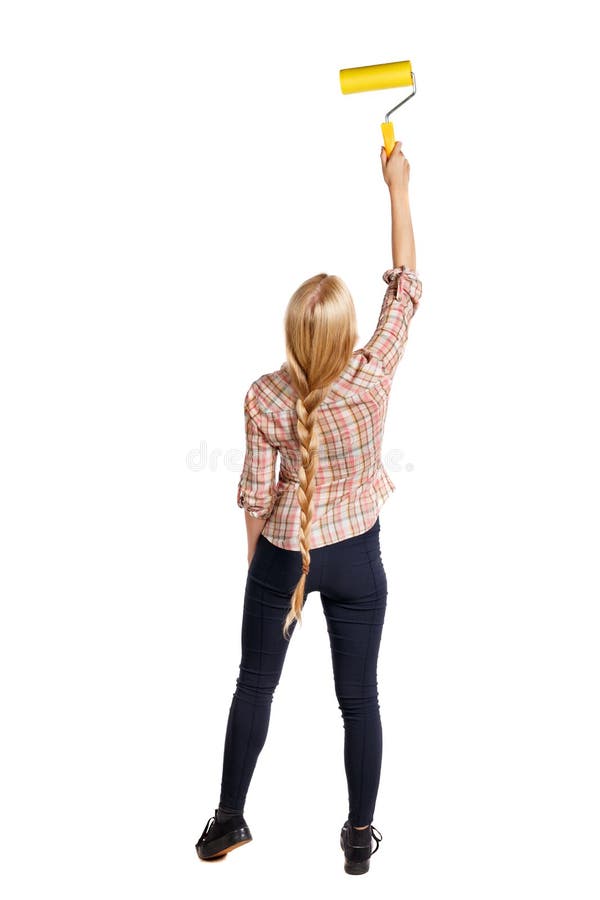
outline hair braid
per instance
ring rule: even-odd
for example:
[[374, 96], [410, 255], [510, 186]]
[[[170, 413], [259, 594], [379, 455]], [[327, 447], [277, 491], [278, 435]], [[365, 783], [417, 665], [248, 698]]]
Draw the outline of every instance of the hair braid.
[[354, 343], [357, 339], [356, 318], [352, 298], [344, 282], [336, 276], [321, 273], [304, 281], [291, 297], [286, 311], [285, 324], [287, 371], [295, 393], [296, 424], [300, 453], [297, 498], [300, 510], [299, 546], [302, 560], [302, 570], [299, 580], [291, 592], [289, 609], [283, 625], [283, 635], [287, 640], [294, 622], [300, 621], [305, 598], [306, 582], [310, 567], [311, 526], [314, 518], [314, 496], [321, 434], [319, 423], [319, 408], [326, 397], [331, 386], [343, 371], [352, 356]]
[[292, 595], [290, 609], [284, 623], [284, 634], [287, 639], [292, 622], [296, 619], [300, 622], [303, 603], [306, 580], [310, 567], [310, 534], [313, 515], [313, 498], [316, 472], [318, 467], [319, 430], [318, 425], [318, 409], [328, 390], [321, 388], [308, 391], [304, 397], [299, 396], [296, 403], [297, 419], [297, 429], [300, 441], [301, 462], [299, 472], [299, 485], [297, 494], [300, 506], [300, 525], [299, 540], [302, 557], [302, 573]]

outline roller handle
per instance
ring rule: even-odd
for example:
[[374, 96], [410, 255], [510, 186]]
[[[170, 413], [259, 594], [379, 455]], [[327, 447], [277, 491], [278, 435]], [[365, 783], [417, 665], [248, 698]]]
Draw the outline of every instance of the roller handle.
[[393, 122], [389, 121], [381, 124], [381, 129], [387, 156], [389, 158], [395, 144], [394, 127]]

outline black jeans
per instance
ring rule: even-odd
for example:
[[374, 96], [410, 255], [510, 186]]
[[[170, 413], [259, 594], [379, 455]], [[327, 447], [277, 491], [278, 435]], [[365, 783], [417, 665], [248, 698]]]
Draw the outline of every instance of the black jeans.
[[[319, 590], [330, 641], [335, 689], [344, 725], [344, 762], [348, 787], [349, 823], [359, 826], [370, 824], [373, 818], [380, 777], [382, 750], [382, 733], [377, 684], [377, 661], [387, 600], [387, 580], [380, 553], [379, 537], [380, 525], [378, 517], [373, 526], [362, 534], [311, 550], [311, 565], [306, 584], [304, 602], [308, 593]], [[273, 695], [280, 678], [289, 642], [282, 634], [282, 626], [289, 607], [291, 592], [301, 573], [301, 553], [277, 547], [261, 534], [247, 574], [241, 632], [242, 654], [225, 736], [220, 803], [226, 809], [243, 811], [247, 793], [257, 760], [267, 737]], [[297, 625], [295, 620], [290, 630], [290, 641]]]

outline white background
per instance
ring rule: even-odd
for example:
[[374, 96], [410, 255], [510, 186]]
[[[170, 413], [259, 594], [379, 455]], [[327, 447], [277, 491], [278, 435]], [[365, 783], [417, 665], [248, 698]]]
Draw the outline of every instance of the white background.
[[[2, 281], [1, 367], [2, 587], [2, 875], [6, 896], [117, 897], [274, 897], [322, 889], [362, 890], [344, 872], [338, 834], [347, 812], [342, 720], [334, 693], [328, 641], [318, 594], [310, 595], [273, 702], [270, 731], [248, 794], [245, 813], [255, 840], [216, 865], [199, 863], [193, 846], [218, 802], [225, 725], [237, 675], [246, 556], [245, 516], [235, 503], [243, 450], [243, 397], [251, 381], [284, 361], [283, 311], [298, 283], [321, 270], [341, 275], [354, 294], [363, 343], [375, 325], [391, 260], [389, 202], [379, 165], [380, 122], [407, 89], [343, 96], [339, 68], [411, 59], [418, 93], [392, 118], [411, 167], [411, 202], [423, 296], [391, 398], [383, 451], [402, 463], [388, 468], [398, 489], [381, 512], [381, 543], [390, 594], [378, 669], [385, 752], [374, 823], [384, 838], [361, 888], [385, 898], [598, 898], [599, 823], [598, 644], [598, 233], [597, 38], [584, 3], [361, 3], [25, 2], [4, 2], [0, 24]], [[193, 466], [203, 446], [212, 462]]]

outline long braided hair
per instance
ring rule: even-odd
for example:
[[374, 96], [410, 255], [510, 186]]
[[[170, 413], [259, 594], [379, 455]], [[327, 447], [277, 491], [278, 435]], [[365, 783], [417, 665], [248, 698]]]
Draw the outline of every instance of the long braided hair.
[[336, 276], [320, 273], [303, 282], [289, 300], [284, 319], [287, 365], [291, 382], [297, 394], [296, 408], [298, 433], [300, 448], [299, 484], [297, 496], [300, 507], [299, 545], [302, 556], [302, 572], [291, 596], [290, 607], [283, 626], [284, 637], [288, 639], [291, 626], [295, 620], [300, 622], [307, 576], [310, 568], [310, 536], [314, 510], [313, 496], [318, 465], [319, 435], [318, 411], [331, 385], [347, 366], [358, 338], [355, 308], [351, 294], [342, 279]]

